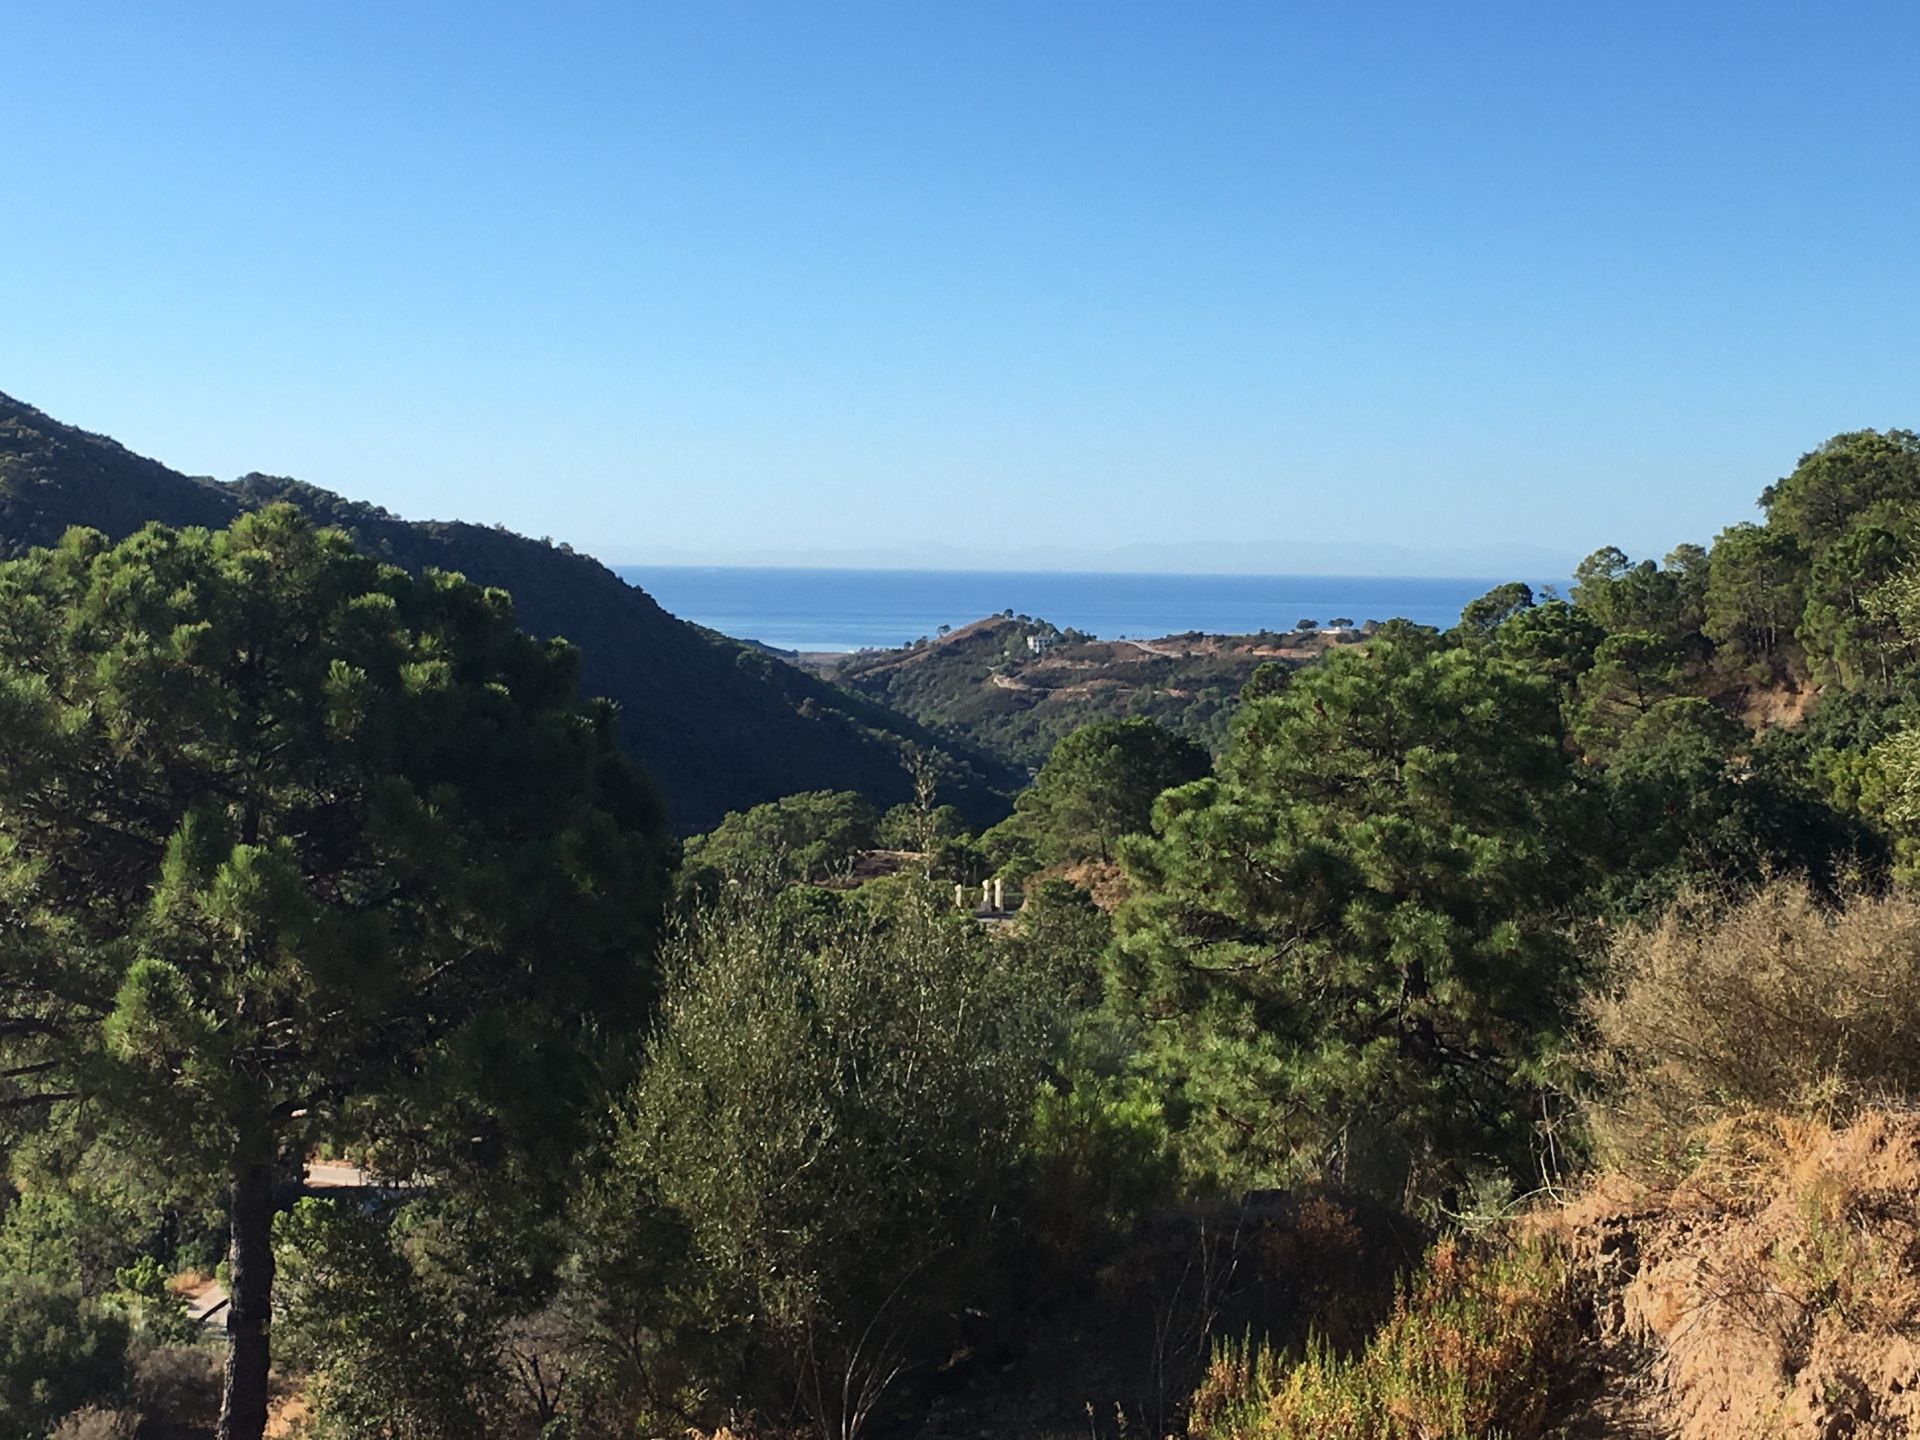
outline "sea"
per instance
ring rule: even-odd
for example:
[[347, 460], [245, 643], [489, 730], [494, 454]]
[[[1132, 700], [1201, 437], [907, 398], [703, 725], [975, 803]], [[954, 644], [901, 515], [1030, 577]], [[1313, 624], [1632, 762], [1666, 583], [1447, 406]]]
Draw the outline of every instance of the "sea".
[[1502, 582], [1496, 579], [1206, 575], [668, 566], [614, 566], [622, 577], [649, 592], [670, 613], [733, 637], [792, 651], [837, 652], [894, 647], [1007, 610], [1107, 639], [1146, 638], [1192, 631], [1232, 634], [1290, 630], [1300, 621], [1405, 619], [1442, 628], [1454, 625], [1464, 604]]

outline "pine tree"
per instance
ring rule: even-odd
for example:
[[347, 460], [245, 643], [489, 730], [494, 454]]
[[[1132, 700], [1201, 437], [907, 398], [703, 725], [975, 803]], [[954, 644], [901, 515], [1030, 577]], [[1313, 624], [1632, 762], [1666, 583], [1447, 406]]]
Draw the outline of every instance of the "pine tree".
[[1123, 847], [1137, 895], [1121, 913], [1116, 979], [1149, 1035], [1150, 1062], [1172, 1089], [1192, 1163], [1239, 1182], [1275, 1183], [1345, 1164], [1348, 1180], [1390, 1190], [1404, 1183], [1441, 1190], [1479, 1163], [1525, 1164], [1533, 1081], [1550, 1048], [1572, 977], [1561, 921], [1582, 880], [1577, 838], [1586, 831], [1550, 684], [1484, 652], [1412, 636], [1330, 656], [1279, 695], [1246, 703], [1215, 778], [1169, 792], [1156, 811], [1160, 829]]
[[591, 1026], [629, 1023], [643, 1010], [670, 841], [652, 788], [615, 750], [610, 707], [577, 703], [573, 651], [517, 632], [507, 596], [440, 573], [412, 579], [280, 506], [243, 519], [223, 533], [150, 527], [115, 547], [88, 530], [0, 568], [0, 1051], [15, 1113], [83, 1102], [118, 1124], [132, 1154], [223, 1188], [229, 1220], [229, 1345], [220, 1436], [259, 1437], [266, 1419], [273, 1215], [293, 1198], [303, 1162], [317, 1142], [380, 1142], [420, 1162], [457, 1144], [503, 1145], [552, 1133], [555, 1107], [582, 1078]]
[[1147, 829], [1155, 799], [1165, 790], [1205, 775], [1210, 762], [1205, 749], [1143, 717], [1093, 722], [1069, 734], [1055, 747], [1030, 788], [1018, 798], [1016, 821], [1046, 862], [1096, 857], [1107, 861], [1120, 837]]

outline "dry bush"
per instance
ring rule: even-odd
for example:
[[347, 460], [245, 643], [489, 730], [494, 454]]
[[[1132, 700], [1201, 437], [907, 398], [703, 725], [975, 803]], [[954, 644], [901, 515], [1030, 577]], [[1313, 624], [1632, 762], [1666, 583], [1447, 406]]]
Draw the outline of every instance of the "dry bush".
[[137, 1408], [147, 1419], [141, 1434], [168, 1440], [211, 1433], [218, 1419], [221, 1377], [221, 1355], [217, 1349], [205, 1346], [159, 1347], [135, 1354], [134, 1396]]
[[1860, 1335], [1908, 1332], [1920, 1321], [1920, 1217], [1915, 1203], [1920, 1194], [1920, 1147], [1915, 1147], [1913, 1119], [1873, 1110], [1840, 1130], [1815, 1122], [1779, 1120], [1775, 1191], [1759, 1216], [1770, 1239], [1766, 1254], [1780, 1288], [1809, 1311], [1833, 1315], [1847, 1331]]
[[1912, 1118], [1874, 1109], [1839, 1127], [1806, 1116], [1746, 1112], [1700, 1131], [1694, 1168], [1664, 1198], [1665, 1211], [1682, 1223], [1722, 1237], [1696, 1258], [1714, 1303], [1744, 1317], [1744, 1324], [1762, 1331], [1794, 1329], [1789, 1321], [1826, 1313], [1858, 1335], [1899, 1332], [1920, 1321], [1920, 1220], [1914, 1205], [1920, 1190], [1920, 1149], [1914, 1145]]
[[136, 1411], [88, 1406], [66, 1417], [52, 1432], [51, 1440], [135, 1440], [139, 1430], [141, 1417]]
[[1683, 897], [1656, 926], [1628, 931], [1613, 948], [1611, 988], [1590, 1006], [1598, 1042], [1595, 1068], [1607, 1084], [1608, 1098], [1596, 1118], [1600, 1138], [1626, 1160], [1668, 1169], [1698, 1153], [1696, 1139], [1704, 1128], [1743, 1112], [1850, 1114], [1861, 1104], [1920, 1095], [1920, 904], [1905, 895], [1851, 895], [1838, 907], [1821, 905], [1802, 882], [1780, 879], [1735, 904], [1714, 904], [1696, 896]]

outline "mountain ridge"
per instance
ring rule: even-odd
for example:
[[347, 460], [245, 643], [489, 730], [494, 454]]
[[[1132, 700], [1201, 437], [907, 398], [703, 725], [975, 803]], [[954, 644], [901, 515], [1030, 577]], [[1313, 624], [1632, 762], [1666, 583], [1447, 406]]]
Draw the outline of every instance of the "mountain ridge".
[[947, 755], [947, 799], [983, 821], [1004, 810], [1006, 792], [1019, 778], [986, 754], [936, 736], [914, 721], [877, 703], [849, 694], [767, 653], [673, 617], [648, 594], [590, 556], [497, 527], [462, 521], [412, 520], [297, 479], [252, 473], [230, 482], [184, 475], [105, 436], [70, 426], [0, 391], [0, 555], [52, 544], [72, 525], [86, 525], [117, 539], [150, 522], [218, 529], [248, 510], [283, 500], [319, 522], [345, 530], [364, 551], [408, 569], [443, 568], [512, 594], [519, 624], [537, 636], [563, 635], [579, 649], [581, 690], [616, 702], [627, 747], [651, 775], [683, 832], [708, 828], [726, 813], [806, 789], [857, 789], [882, 806], [910, 798], [913, 785], [902, 760], [911, 745]]

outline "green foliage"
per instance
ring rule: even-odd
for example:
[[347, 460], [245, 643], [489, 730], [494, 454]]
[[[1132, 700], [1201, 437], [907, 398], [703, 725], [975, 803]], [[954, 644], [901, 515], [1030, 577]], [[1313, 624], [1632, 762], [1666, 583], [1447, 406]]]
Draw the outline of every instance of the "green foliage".
[[1800, 874], [1825, 893], [1878, 867], [1881, 847], [1866, 827], [1822, 798], [1798, 769], [1755, 750], [1745, 730], [1709, 701], [1689, 695], [1660, 701], [1623, 733], [1599, 783], [1608, 807], [1608, 877], [1602, 889], [1602, 909], [1615, 919], [1643, 919], [1656, 914], [1685, 889], [1738, 891], [1778, 874]]
[[782, 879], [807, 883], [823, 881], [845, 870], [858, 852], [873, 848], [878, 840], [878, 819], [871, 805], [857, 792], [820, 792], [797, 794], [726, 817], [714, 831], [689, 841], [685, 849], [685, 869], [694, 876], [703, 871], [735, 877], [770, 869]]
[[1110, 860], [1121, 837], [1144, 831], [1150, 823], [1154, 801], [1166, 790], [1206, 775], [1210, 763], [1204, 750], [1147, 720], [1137, 718], [1091, 724], [1066, 737], [1054, 750], [1028, 790], [1016, 802], [1016, 824], [1032, 841], [1038, 859], [1047, 864], [1093, 857]]
[[1589, 556], [1576, 569], [1572, 600], [1607, 632], [1644, 631], [1674, 643], [1683, 643], [1700, 631], [1708, 577], [1707, 552], [1697, 545], [1682, 545], [1669, 554], [1663, 566], [1649, 559], [1634, 563], [1617, 547], [1606, 547]]
[[1544, 1434], [1550, 1391], [1573, 1354], [1578, 1333], [1565, 1260], [1542, 1243], [1520, 1243], [1478, 1254], [1447, 1241], [1434, 1249], [1381, 1328], [1359, 1355], [1348, 1359], [1319, 1343], [1294, 1362], [1254, 1345], [1225, 1345], [1195, 1397], [1188, 1433], [1196, 1440], [1526, 1440]]
[[292, 504], [316, 523], [345, 530], [362, 551], [415, 574], [442, 569], [514, 595], [516, 620], [538, 637], [564, 637], [577, 647], [580, 686], [616, 704], [615, 732], [624, 747], [657, 781], [679, 831], [708, 830], [724, 816], [794, 791], [855, 788], [881, 805], [907, 799], [912, 789], [899, 761], [910, 746], [936, 750], [952, 762], [947, 792], [979, 824], [1001, 815], [1022, 773], [960, 742], [940, 741], [905, 716], [834, 686], [773, 655], [669, 616], [646, 594], [587, 556], [498, 528], [466, 523], [414, 522], [296, 481], [254, 473], [230, 485], [189, 478], [0, 395], [0, 555], [56, 544], [69, 526], [87, 525], [119, 541], [149, 523], [217, 528], [274, 503]]
[[1043, 994], [1059, 1003], [1050, 1021], [1058, 1057], [1050, 1084], [1040, 1089], [1028, 1157], [1033, 1173], [1027, 1220], [1035, 1235], [1069, 1258], [1083, 1254], [1097, 1237], [1118, 1232], [1180, 1193], [1179, 1172], [1167, 1117], [1158, 1093], [1128, 1068], [1139, 1039], [1130, 1026], [1100, 1008], [1104, 956], [1112, 935], [1112, 921], [1078, 888], [1056, 879], [1041, 882], [1027, 897], [1016, 933], [1000, 943], [1018, 955]]
[[904, 803], [888, 810], [880, 818], [876, 831], [877, 843], [884, 847], [914, 851], [926, 850], [946, 841], [965, 838], [969, 832], [965, 819], [957, 807], [942, 805], [924, 809], [916, 804]]
[[1682, 653], [1674, 643], [1650, 632], [1633, 631], [1610, 634], [1594, 649], [1592, 666], [1577, 682], [1575, 732], [1587, 752], [1603, 754], [1611, 750], [1618, 734], [1645, 717], [1656, 705], [1674, 695], [1682, 679]]
[[1033, 1194], [1027, 1218], [1036, 1236], [1070, 1261], [1086, 1253], [1098, 1237], [1121, 1232], [1182, 1193], [1179, 1162], [1164, 1106], [1148, 1085], [1098, 1067], [1097, 1047], [1074, 1045], [1068, 1055], [1058, 1087], [1043, 1091], [1037, 1104], [1032, 1138]]
[[1680, 882], [1666, 873], [1689, 848], [1709, 842], [1726, 818], [1741, 812], [1741, 779], [1728, 758], [1746, 736], [1739, 726], [1708, 702], [1695, 697], [1663, 699], [1645, 712], [1625, 731], [1604, 777], [1615, 834], [1625, 852], [1621, 869], [1641, 885], [1651, 878], [1668, 897]]
[[1292, 671], [1276, 662], [1268, 660], [1261, 663], [1241, 688], [1239, 699], [1243, 701], [1269, 697], [1280, 693], [1290, 681]]
[[610, 710], [575, 702], [573, 652], [517, 632], [506, 596], [442, 574], [414, 580], [278, 506], [215, 533], [148, 528], [116, 547], [84, 530], [0, 570], [0, 851], [14, 955], [1, 990], [10, 1024], [0, 1048], [37, 1075], [34, 1100], [51, 1107], [81, 1099], [138, 1162], [230, 1197], [235, 1325], [256, 1418], [264, 1409], [267, 1222], [291, 1170], [323, 1140], [385, 1140], [396, 1165], [439, 1165], [469, 1143], [563, 1153], [591, 1076], [583, 1025], [634, 1021], [650, 997], [645, 958], [663, 902], [668, 841], [659, 800], [615, 747]]
[[1904, 557], [1901, 563], [1892, 569], [1881, 584], [1866, 597], [1864, 604], [1869, 614], [1889, 627], [1910, 646], [1920, 634], [1920, 568]]
[[1671, 637], [1685, 642], [1700, 632], [1704, 623], [1706, 591], [1710, 581], [1711, 550], [1698, 544], [1683, 543], [1674, 547], [1663, 560], [1662, 570], [1670, 579], [1670, 596], [1665, 609]]
[[1038, 848], [1023, 817], [1015, 814], [980, 835], [978, 847], [990, 873], [1000, 876], [1017, 884], [1042, 867]]
[[938, 841], [927, 858], [923, 871], [927, 878], [974, 886], [993, 873], [994, 868], [984, 848], [971, 837], [957, 836]]
[[[0, 401], [0, 545], [33, 537], [84, 501], [116, 535], [135, 531], [143, 505], [220, 522], [275, 498], [339, 519], [352, 539], [272, 505], [230, 531], [155, 529], [114, 544], [92, 531], [0, 567], [0, 1433], [42, 1433], [60, 1409], [115, 1398], [124, 1350], [190, 1338], [168, 1275], [227, 1246], [239, 1372], [264, 1380], [267, 1222], [292, 1196], [298, 1164], [318, 1146], [371, 1155], [385, 1175], [432, 1179], [364, 1205], [306, 1205], [279, 1217], [277, 1331], [309, 1367], [319, 1433], [579, 1437], [737, 1425], [744, 1412], [847, 1440], [899, 1377], [976, 1340], [968, 1307], [1020, 1323], [1009, 1295], [1056, 1297], [1150, 1232], [1166, 1207], [1203, 1195], [1320, 1179], [1371, 1192], [1395, 1205], [1462, 1211], [1462, 1191], [1528, 1184], [1542, 1126], [1558, 1127], [1570, 1032], [1590, 1023], [1609, 1085], [1609, 1133], [1638, 1122], [1658, 1145], [1742, 1107], [1908, 1094], [1916, 1054], [1912, 907], [1876, 892], [1892, 845], [1902, 879], [1920, 875], [1920, 440], [1907, 432], [1839, 435], [1767, 493], [1768, 518], [1658, 563], [1606, 548], [1582, 563], [1571, 603], [1512, 582], [1472, 602], [1447, 636], [1400, 621], [1275, 661], [1283, 637], [1106, 646], [1011, 613], [907, 649], [853, 658], [837, 692], [771, 655], [699, 634], [577, 556], [473, 527], [417, 527], [322, 492], [256, 475], [232, 488], [183, 480]], [[1297, 1364], [1255, 1347], [1225, 1354], [1196, 1406], [1195, 1435], [1527, 1434], [1566, 1315], [1558, 1261], [1536, 1252], [1437, 1252], [1391, 1321], [1358, 1353], [1316, 1346]], [[1118, 857], [1133, 897], [1116, 922], [1058, 880], [987, 931], [946, 903], [952, 882]], [[688, 847], [662, 1010], [650, 962], [672, 846], [662, 808], [615, 744], [658, 757], [686, 819], [714, 825]], [[974, 838], [1010, 769], [922, 724], [1039, 766], [1013, 817]], [[1836, 1295], [1844, 1218], [1822, 1209], [1802, 1289]], [[909, 849], [924, 858], [855, 891], [820, 885], [864, 850]], [[1582, 994], [1596, 936], [1623, 936], [1602, 999]], [[625, 701], [625, 715], [575, 701], [576, 672]], [[451, 557], [522, 602], [431, 569]], [[585, 654], [517, 632], [578, 627]]]
[[193, 1344], [201, 1338], [200, 1325], [189, 1315], [185, 1300], [171, 1289], [169, 1269], [149, 1254], [142, 1254], [116, 1272], [111, 1304], [128, 1318], [139, 1338], [146, 1344], [158, 1346], [181, 1346]]
[[1593, 667], [1595, 652], [1607, 633], [1583, 608], [1556, 598], [1514, 612], [1499, 625], [1490, 638], [1497, 653], [1547, 678], [1560, 688], [1569, 690]]
[[1083, 889], [1058, 879], [1046, 879], [1030, 890], [1021, 909], [1019, 930], [1002, 942], [1024, 957], [1020, 964], [1051, 999], [1059, 999], [1069, 1015], [1091, 1012], [1099, 1001], [1102, 979], [1101, 962], [1112, 935], [1112, 921]]
[[[823, 1436], [855, 1433], [904, 1362], [922, 1355], [940, 1319], [979, 1281], [1001, 1191], [1012, 1185], [1048, 1030], [1028, 968], [925, 893], [909, 891], [886, 904], [851, 903], [800, 917], [762, 893], [738, 887], [685, 923], [666, 949], [667, 989], [642, 1076], [623, 1110], [611, 1175], [595, 1197], [587, 1261], [609, 1336], [651, 1331], [706, 1355], [709, 1372], [761, 1401], [800, 1404]], [[649, 1233], [680, 1233], [671, 1268], [637, 1277], [625, 1266]], [[785, 1390], [754, 1392], [777, 1374]]]
[[571, 652], [518, 635], [505, 597], [444, 576], [421, 582], [368, 561], [284, 508], [245, 519], [223, 533], [147, 531], [113, 549], [87, 532], [0, 570], [0, 680], [16, 703], [5, 747], [6, 841], [19, 882], [17, 920], [41, 942], [12, 981], [13, 1003], [39, 1003], [53, 1033], [35, 1051], [159, 1134], [176, 1161], [204, 1152], [223, 1171], [236, 1128], [260, 1145], [262, 1125], [291, 1140], [290, 1111], [327, 1111], [360, 1085], [388, 1083], [388, 1067], [451, 1040], [512, 995], [517, 1025], [539, 1031], [522, 965], [535, 953], [569, 958], [542, 980], [559, 1009], [636, 1011], [646, 992], [633, 956], [644, 951], [662, 895], [662, 813], [643, 780], [613, 752], [607, 712], [573, 703]]
[[27, 1188], [0, 1210], [0, 1272], [35, 1275], [77, 1285], [90, 1297], [100, 1297], [115, 1287], [117, 1273], [141, 1256], [141, 1230], [151, 1230], [161, 1216], [161, 1204], [140, 1202], [163, 1200], [139, 1184], [144, 1177], [130, 1171], [103, 1173], [107, 1156], [97, 1151], [84, 1155], [81, 1174], [62, 1176], [56, 1171], [70, 1163], [68, 1156], [50, 1155], [45, 1148], [15, 1158]]
[[1863, 787], [1862, 800], [1909, 834], [1920, 829], [1920, 729], [1906, 728], [1881, 740], [1866, 756], [1871, 778]]
[[1805, 606], [1806, 553], [1794, 536], [1747, 523], [1722, 531], [1711, 551], [1703, 630], [1708, 637], [1739, 654], [1771, 668], [1779, 661], [1783, 645], [1793, 636]]
[[1159, 804], [1156, 835], [1130, 844], [1125, 860], [1139, 894], [1121, 913], [1119, 991], [1148, 1028], [1148, 1062], [1181, 1113], [1190, 1165], [1256, 1184], [1332, 1171], [1393, 1196], [1404, 1185], [1429, 1194], [1481, 1163], [1527, 1172], [1532, 1119], [1576, 976], [1561, 919], [1584, 883], [1590, 813], [1575, 790], [1550, 686], [1505, 661], [1429, 641], [1373, 642], [1366, 653], [1334, 655], [1279, 697], [1247, 706], [1215, 779], [1170, 792]]
[[1054, 1063], [1049, 1082], [1038, 1091], [1034, 1129], [1026, 1148], [1030, 1175], [1023, 1215], [1029, 1232], [1059, 1255], [1081, 1257], [1096, 1238], [1114, 1234], [1179, 1193], [1178, 1167], [1164, 1110], [1156, 1093], [1129, 1070], [1128, 1061], [1139, 1040], [1129, 1025], [1102, 1008], [1105, 954], [1113, 933], [1112, 921], [1082, 889], [1056, 878], [1031, 886], [1013, 932], [997, 941], [999, 952], [1025, 975], [1032, 990], [1027, 1001], [1048, 1037]]
[[1795, 470], [1765, 490], [1760, 498], [1770, 527], [1815, 551], [1840, 537], [1870, 511], [1920, 504], [1920, 436], [1909, 430], [1874, 431], [1869, 429], [1836, 435], [1802, 457]]
[[[1909, 670], [1901, 675], [1887, 675], [1873, 700], [1847, 695], [1831, 706], [1823, 706], [1798, 749], [1836, 803], [1880, 823], [1893, 837], [1898, 873], [1911, 884], [1920, 873], [1920, 694], [1920, 672]], [[1904, 559], [1867, 597], [1863, 609], [1876, 620], [1876, 650], [1884, 663], [1889, 655], [1907, 652], [1920, 634], [1920, 573]]]
[[1909, 547], [1902, 535], [1885, 526], [1867, 521], [1848, 530], [1820, 552], [1811, 567], [1798, 637], [1815, 667], [1816, 677], [1854, 688], [1887, 685], [1895, 668], [1912, 655], [1912, 644], [1903, 643], [1898, 622], [1887, 610], [1888, 587], [1909, 560]]
[[578, 1155], [562, 1175], [542, 1177], [525, 1164], [468, 1168], [411, 1191], [304, 1200], [275, 1220], [276, 1333], [290, 1358], [308, 1374], [306, 1393], [319, 1435], [487, 1436], [523, 1440], [537, 1435], [577, 1437], [632, 1433], [600, 1410], [599, 1358], [572, 1317], [584, 1304], [573, 1297], [556, 1304], [568, 1251], [567, 1207], [596, 1161], [592, 1151]]
[[391, 1222], [348, 1205], [308, 1198], [277, 1218], [274, 1233], [280, 1273], [275, 1322], [285, 1337], [288, 1358], [313, 1371], [307, 1391], [317, 1437], [387, 1436], [395, 1440], [456, 1440], [489, 1433], [503, 1415], [507, 1385], [494, 1315], [461, 1303], [465, 1297], [412, 1264]]
[[0, 1271], [0, 1440], [43, 1440], [60, 1418], [86, 1404], [109, 1401], [119, 1394], [127, 1381], [126, 1352], [129, 1335], [126, 1321], [100, 1305], [83, 1300], [76, 1289], [35, 1277]]
[[1460, 637], [1471, 642], [1485, 642], [1509, 620], [1517, 617], [1534, 608], [1535, 600], [1531, 587], [1521, 582], [1508, 582], [1469, 602], [1462, 610], [1459, 626]]

